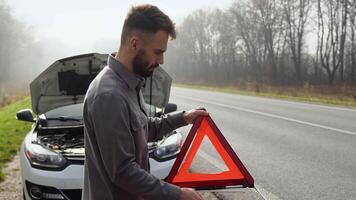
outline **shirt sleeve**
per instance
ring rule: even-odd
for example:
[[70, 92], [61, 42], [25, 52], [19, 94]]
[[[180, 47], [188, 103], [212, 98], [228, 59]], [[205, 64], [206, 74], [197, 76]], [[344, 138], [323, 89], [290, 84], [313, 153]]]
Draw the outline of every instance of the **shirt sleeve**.
[[93, 102], [91, 110], [91, 118], [102, 161], [105, 169], [103, 170], [115, 185], [129, 193], [137, 195], [147, 199], [162, 199], [179, 200], [181, 191], [178, 187], [167, 183], [155, 177], [144, 170], [135, 162], [135, 147], [134, 140], [131, 134], [130, 123], [128, 120], [129, 112], [127, 102], [125, 102], [124, 98], [114, 94], [103, 94], [97, 96]]
[[159, 118], [157, 117], [149, 117], [148, 122], [148, 127], [149, 137], [148, 139], [151, 143], [151, 141], [155, 141], [161, 139], [165, 135], [166, 135], [176, 129], [187, 125], [186, 121], [184, 119], [183, 115], [184, 111], [180, 111], [176, 112], [170, 113]]

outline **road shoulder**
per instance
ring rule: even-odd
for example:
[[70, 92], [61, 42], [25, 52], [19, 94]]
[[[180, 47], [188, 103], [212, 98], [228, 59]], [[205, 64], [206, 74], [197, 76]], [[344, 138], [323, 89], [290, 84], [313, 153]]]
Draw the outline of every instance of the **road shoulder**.
[[2, 170], [6, 175], [4, 181], [0, 183], [0, 199], [3, 200], [18, 200], [22, 199], [22, 184], [21, 177], [20, 162], [19, 155], [16, 155], [11, 162], [6, 163], [6, 167]]

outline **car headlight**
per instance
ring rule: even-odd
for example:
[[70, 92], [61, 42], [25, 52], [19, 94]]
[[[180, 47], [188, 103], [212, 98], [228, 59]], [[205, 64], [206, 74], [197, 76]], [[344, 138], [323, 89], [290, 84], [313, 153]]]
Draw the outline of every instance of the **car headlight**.
[[177, 155], [180, 151], [182, 144], [182, 137], [181, 133], [178, 132], [178, 133], [172, 135], [167, 138], [160, 144], [158, 144], [157, 148], [154, 152], [154, 156], [160, 160], [170, 158]]
[[56, 153], [44, 148], [40, 145], [30, 143], [32, 144], [25, 145], [25, 149], [24, 147], [26, 157], [27, 157], [33, 167], [38, 168], [43, 168], [55, 170], [61, 169], [65, 166], [67, 161], [66, 160], [61, 154]]

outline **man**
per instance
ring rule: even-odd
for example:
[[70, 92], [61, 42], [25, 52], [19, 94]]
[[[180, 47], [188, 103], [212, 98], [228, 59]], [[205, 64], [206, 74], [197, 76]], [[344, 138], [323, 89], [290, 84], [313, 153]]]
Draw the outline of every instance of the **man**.
[[84, 103], [85, 145], [85, 151], [86, 155], [83, 196], [84, 200], [110, 200], [125, 199], [129, 200], [148, 199], [163, 200], [194, 199], [199, 200], [203, 198], [192, 189], [178, 187], [167, 183], [149, 174], [148, 169], [148, 155], [147, 142], [162, 138], [164, 134], [194, 121], [198, 115], [209, 115], [205, 110], [195, 109], [185, 112], [184, 111], [168, 115], [162, 118], [148, 118], [146, 114], [141, 89], [144, 83], [144, 78], [151, 76], [155, 68], [163, 63], [163, 55], [166, 50], [169, 37], [174, 39], [176, 35], [174, 25], [168, 16], [154, 6], [150, 5], [134, 6], [129, 12], [124, 24], [121, 37], [121, 45], [116, 55], [109, 55], [108, 64], [97, 76], [91, 84], [87, 92]]

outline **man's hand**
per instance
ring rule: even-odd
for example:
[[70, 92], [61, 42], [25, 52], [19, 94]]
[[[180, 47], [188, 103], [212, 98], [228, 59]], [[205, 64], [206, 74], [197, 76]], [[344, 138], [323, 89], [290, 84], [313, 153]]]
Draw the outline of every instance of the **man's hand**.
[[190, 188], [181, 188], [181, 196], [180, 200], [203, 200], [202, 196], [197, 192], [194, 189]]
[[190, 124], [194, 123], [194, 120], [199, 116], [207, 116], [210, 114], [203, 108], [196, 108], [198, 109], [193, 109], [185, 112], [183, 115], [184, 118], [187, 123]]

